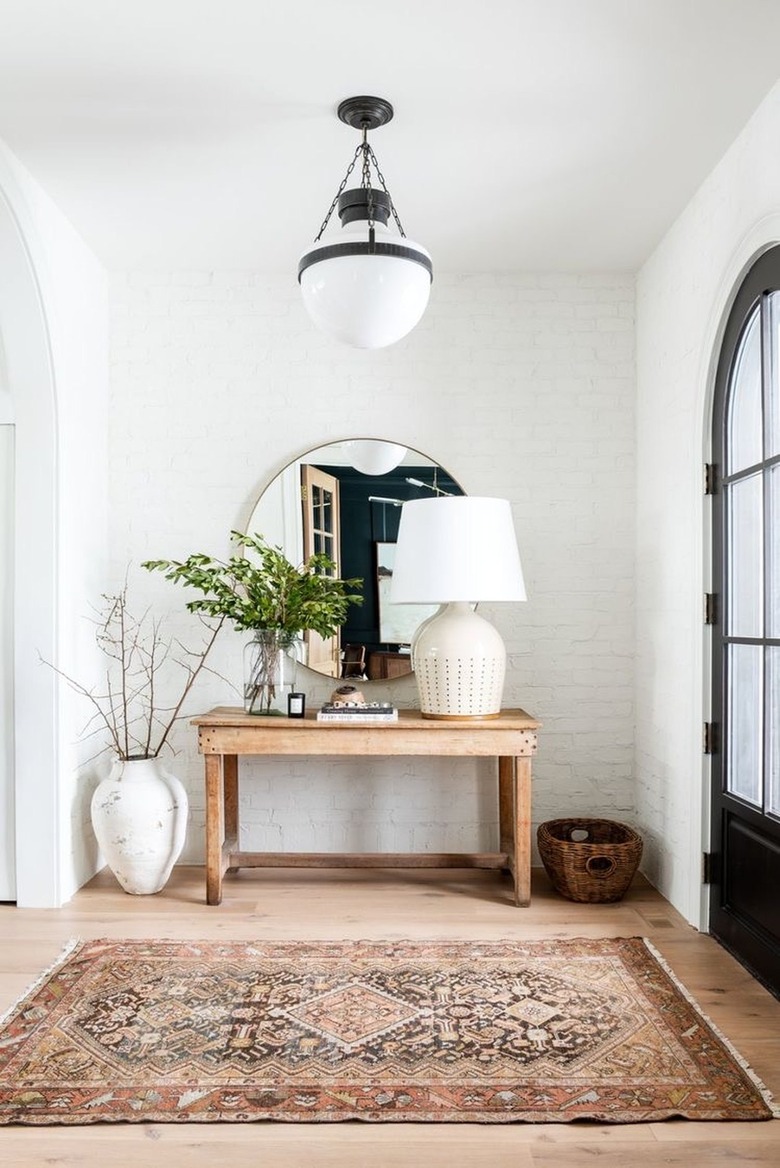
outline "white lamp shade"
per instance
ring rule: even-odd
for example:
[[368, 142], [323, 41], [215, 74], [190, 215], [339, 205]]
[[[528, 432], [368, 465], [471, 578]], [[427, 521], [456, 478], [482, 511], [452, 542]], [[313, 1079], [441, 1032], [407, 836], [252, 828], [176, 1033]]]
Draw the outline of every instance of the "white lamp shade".
[[392, 603], [430, 603], [494, 601], [525, 601], [526, 593], [509, 501], [501, 499], [465, 496], [408, 501], [403, 505], [398, 536], [391, 592]]
[[401, 445], [383, 440], [363, 439], [349, 441], [345, 443], [352, 466], [361, 473], [370, 476], [380, 476], [388, 473], [400, 464], [407, 452], [407, 448]]
[[349, 254], [350, 248], [357, 243], [367, 247], [366, 229], [340, 232], [335, 243], [327, 239], [307, 250], [308, 265], [300, 274], [300, 285], [304, 304], [311, 318], [320, 329], [340, 341], [356, 348], [375, 349], [390, 345], [407, 335], [421, 319], [428, 303], [431, 285], [431, 274], [423, 264], [400, 253], [409, 251], [431, 260], [427, 250], [410, 240], [394, 236], [376, 224], [376, 241], [391, 247], [396, 254]]

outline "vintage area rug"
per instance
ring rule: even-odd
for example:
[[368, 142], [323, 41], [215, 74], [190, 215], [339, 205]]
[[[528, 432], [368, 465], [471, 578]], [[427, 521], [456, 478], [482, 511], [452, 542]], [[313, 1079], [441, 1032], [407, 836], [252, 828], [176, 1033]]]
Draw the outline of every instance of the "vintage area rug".
[[87, 941], [74, 944], [7, 1015], [0, 1029], [0, 1123], [81, 1124], [104, 1121], [135, 1122], [295, 1121], [556, 1122], [584, 1119], [621, 1123], [669, 1118], [755, 1120], [773, 1117], [768, 1095], [642, 939], [477, 943]]

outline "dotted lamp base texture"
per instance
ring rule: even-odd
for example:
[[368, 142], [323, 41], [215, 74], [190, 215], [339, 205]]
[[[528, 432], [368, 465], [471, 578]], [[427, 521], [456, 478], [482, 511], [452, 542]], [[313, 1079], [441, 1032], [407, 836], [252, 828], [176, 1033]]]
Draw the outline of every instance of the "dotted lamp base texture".
[[421, 712], [424, 717], [455, 718], [496, 716], [500, 713], [506, 664], [506, 652], [502, 638], [493, 625], [473, 610], [467, 602], [451, 602], [422, 625], [415, 637], [413, 649], [413, 663], [419, 691]]
[[488, 658], [478, 657], [415, 658], [415, 671], [419, 693], [421, 714], [430, 717], [484, 717], [499, 714], [501, 707], [505, 670], [505, 656]]

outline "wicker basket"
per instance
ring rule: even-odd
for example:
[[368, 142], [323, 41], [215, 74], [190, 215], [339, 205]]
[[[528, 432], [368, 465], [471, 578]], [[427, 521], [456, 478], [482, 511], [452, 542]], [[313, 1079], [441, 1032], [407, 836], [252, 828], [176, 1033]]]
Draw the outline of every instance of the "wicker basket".
[[546, 870], [556, 890], [565, 897], [577, 902], [594, 903], [614, 902], [622, 898], [630, 884], [641, 858], [643, 843], [641, 836], [629, 826], [608, 820], [586, 818], [549, 820], [539, 826], [537, 835], [539, 851]]

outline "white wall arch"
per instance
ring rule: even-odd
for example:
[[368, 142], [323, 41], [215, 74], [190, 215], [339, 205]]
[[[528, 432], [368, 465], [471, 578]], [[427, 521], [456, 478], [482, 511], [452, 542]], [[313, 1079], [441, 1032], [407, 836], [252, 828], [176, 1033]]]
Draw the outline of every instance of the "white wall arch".
[[738, 291], [747, 273], [761, 255], [776, 245], [780, 239], [780, 212], [761, 218], [743, 237], [735, 247], [712, 299], [709, 318], [703, 338], [699, 355], [701, 375], [697, 383], [699, 387], [699, 401], [697, 406], [702, 420], [703, 451], [708, 457], [711, 449], [712, 414], [715, 376], [726, 322]]
[[19, 904], [50, 906], [60, 903], [60, 811], [58, 797], [57, 690], [53, 673], [38, 666], [38, 653], [55, 659], [57, 628], [57, 488], [56, 399], [50, 336], [36, 264], [34, 229], [25, 212], [25, 199], [7, 157], [0, 153], [0, 328], [16, 441], [14, 588], [14, 709], [16, 824], [16, 893]]
[[85, 714], [70, 689], [40, 662], [42, 658], [88, 682], [96, 676], [94, 637], [83, 618], [106, 586], [107, 536], [108, 304], [106, 272], [58, 208], [6, 147], [0, 142], [0, 334], [13, 413], [16, 452], [14, 668], [17, 903], [27, 906], [56, 907], [94, 873], [100, 859], [89, 823], [89, 802], [94, 772], [84, 768], [92, 749], [79, 740]]

